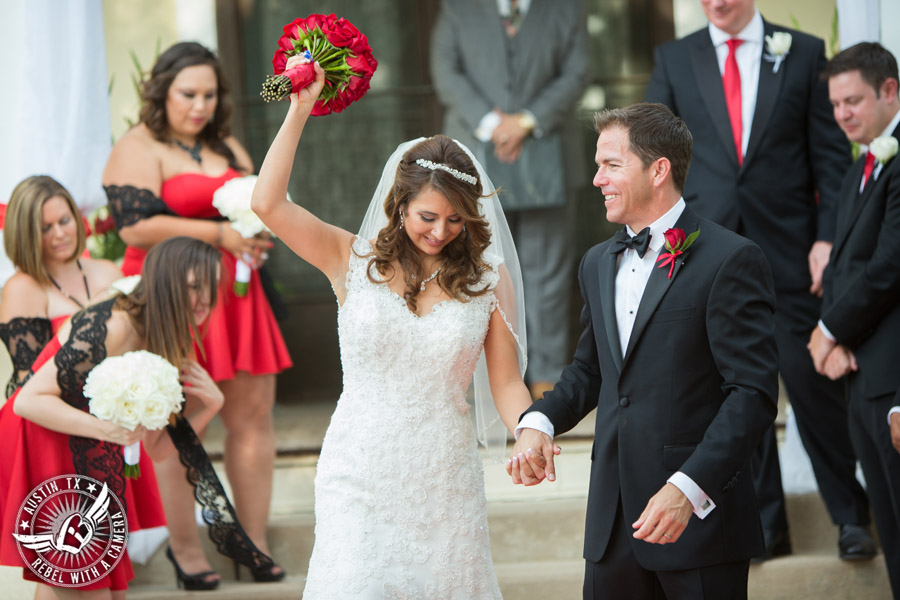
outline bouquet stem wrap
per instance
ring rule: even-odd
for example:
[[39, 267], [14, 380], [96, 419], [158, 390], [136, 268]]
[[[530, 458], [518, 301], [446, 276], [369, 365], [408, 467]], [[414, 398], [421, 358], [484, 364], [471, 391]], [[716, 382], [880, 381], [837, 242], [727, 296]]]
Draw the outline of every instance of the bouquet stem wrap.
[[248, 291], [251, 274], [251, 268], [247, 262], [244, 261], [251, 259], [245, 254], [242, 259], [237, 259], [235, 267], [235, 279], [233, 288], [236, 295], [240, 297], [245, 297]]
[[123, 447], [124, 464], [123, 473], [125, 477], [135, 479], [141, 476], [139, 463], [140, 455], [140, 442], [136, 442], [134, 443]]

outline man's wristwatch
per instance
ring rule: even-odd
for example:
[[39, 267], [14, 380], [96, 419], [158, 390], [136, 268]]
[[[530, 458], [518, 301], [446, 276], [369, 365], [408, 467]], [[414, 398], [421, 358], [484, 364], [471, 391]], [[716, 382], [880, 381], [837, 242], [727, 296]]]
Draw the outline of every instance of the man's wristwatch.
[[519, 113], [518, 125], [530, 133], [535, 129], [536, 123], [535, 118], [530, 113], [526, 112]]

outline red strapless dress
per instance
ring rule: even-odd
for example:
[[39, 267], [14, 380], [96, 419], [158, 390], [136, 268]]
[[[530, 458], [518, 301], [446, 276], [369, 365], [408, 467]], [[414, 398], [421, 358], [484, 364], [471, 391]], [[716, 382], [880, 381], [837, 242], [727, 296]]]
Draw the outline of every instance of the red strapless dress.
[[[28, 580], [42, 582], [23, 562], [11, 533], [17, 530], [16, 518], [22, 503], [30, 492], [46, 480], [60, 475], [77, 473], [69, 443], [70, 436], [49, 430], [16, 415], [13, 410], [18, 391], [0, 409], [0, 522], [2, 526], [0, 538], [0, 564], [23, 568], [23, 577]], [[125, 479], [125, 492], [119, 497], [126, 505], [128, 528], [129, 532], [166, 525], [153, 464], [142, 445], [140, 459], [141, 476], [137, 479]], [[127, 589], [127, 582], [134, 578], [134, 573], [127, 552], [110, 574], [92, 584], [79, 588], [84, 590], [108, 588], [115, 590]], [[61, 345], [55, 335], [47, 344], [33, 365], [34, 372], [55, 356]], [[54, 331], [67, 317], [53, 319]], [[121, 446], [111, 445], [116, 452], [121, 452]]]
[[[200, 361], [215, 381], [231, 380], [239, 370], [255, 375], [278, 373], [293, 365], [279, 328], [263, 289], [257, 271], [252, 271], [248, 292], [244, 297], [237, 297], [233, 291], [236, 258], [229, 251], [221, 250], [222, 258], [222, 275], [218, 292], [218, 303], [201, 331], [206, 358]], [[160, 194], [162, 200], [172, 212], [183, 217], [201, 219], [219, 218], [220, 214], [212, 204], [213, 193], [227, 181], [241, 175], [230, 167], [222, 176], [213, 177], [200, 173], [183, 173], [163, 182]], [[146, 252], [138, 248], [128, 247], [122, 267], [124, 275], [140, 274]]]

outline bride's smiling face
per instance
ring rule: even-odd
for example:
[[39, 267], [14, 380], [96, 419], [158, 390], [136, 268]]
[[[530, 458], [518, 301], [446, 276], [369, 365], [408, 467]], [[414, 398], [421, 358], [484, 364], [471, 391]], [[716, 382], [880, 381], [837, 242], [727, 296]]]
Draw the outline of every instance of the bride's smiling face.
[[422, 189], [416, 196], [412, 198], [403, 214], [405, 230], [413, 244], [420, 253], [426, 255], [439, 255], [445, 247], [460, 235], [465, 223], [462, 217], [455, 210], [446, 196], [429, 186]]

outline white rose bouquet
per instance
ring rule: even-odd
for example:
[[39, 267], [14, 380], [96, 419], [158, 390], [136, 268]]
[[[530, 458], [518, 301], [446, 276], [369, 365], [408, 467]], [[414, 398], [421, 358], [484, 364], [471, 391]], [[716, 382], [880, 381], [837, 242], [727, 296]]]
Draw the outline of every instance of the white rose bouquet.
[[[257, 179], [256, 174], [242, 177], [230, 179], [222, 186], [214, 192], [212, 204], [220, 213], [230, 221], [232, 227], [245, 238], [251, 238], [263, 232], [268, 232], [268, 229], [250, 207], [251, 196]], [[236, 264], [234, 291], [239, 296], [246, 295], [251, 272], [249, 264], [250, 258], [245, 255], [243, 260], [239, 259]], [[289, 194], [286, 198], [291, 201]]]
[[[159, 355], [146, 351], [136, 351], [106, 358], [89, 372], [83, 390], [85, 397], [89, 398], [89, 412], [101, 419], [107, 420], [132, 431], [141, 425], [150, 430], [160, 430], [168, 424], [170, 415], [180, 410], [184, 400], [178, 369]], [[140, 441], [123, 448], [125, 462], [124, 476], [136, 479], [140, 474], [139, 463]]]

